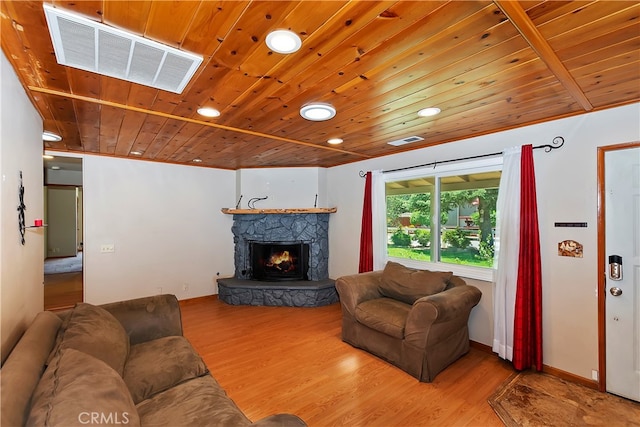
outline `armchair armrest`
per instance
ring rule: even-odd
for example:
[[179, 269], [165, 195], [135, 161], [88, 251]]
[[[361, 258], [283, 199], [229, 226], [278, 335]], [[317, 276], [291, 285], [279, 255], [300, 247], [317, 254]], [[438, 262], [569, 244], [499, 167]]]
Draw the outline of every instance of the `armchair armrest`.
[[450, 336], [461, 329], [467, 326], [471, 309], [480, 301], [482, 294], [476, 287], [464, 284], [456, 286], [439, 293], [421, 298], [415, 301], [407, 319], [405, 327], [405, 340], [415, 346], [423, 348], [430, 346]]
[[111, 313], [123, 326], [129, 336], [131, 345], [140, 343], [167, 336], [183, 336], [180, 307], [175, 295], [166, 294], [106, 304], [100, 306]]
[[382, 275], [382, 271], [375, 271], [371, 272], [363, 273], [353, 275], [343, 276], [336, 280], [335, 285], [337, 291], [340, 297], [342, 308], [347, 311], [349, 315], [355, 317], [355, 309], [357, 305], [364, 301], [382, 297], [379, 291], [379, 286]]

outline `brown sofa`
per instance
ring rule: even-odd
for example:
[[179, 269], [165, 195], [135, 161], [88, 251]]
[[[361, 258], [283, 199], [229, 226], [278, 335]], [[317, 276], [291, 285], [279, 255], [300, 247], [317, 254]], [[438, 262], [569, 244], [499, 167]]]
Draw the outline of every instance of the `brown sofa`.
[[198, 426], [306, 426], [300, 418], [289, 414], [274, 415], [252, 423], [240, 410], [211, 375], [202, 359], [183, 336], [179, 303], [174, 295], [160, 295], [98, 306], [82, 303], [67, 311], [55, 314], [47, 311], [39, 313], [10, 354], [1, 370], [1, 426], [81, 426], [89, 424], [113, 425]]
[[336, 282], [342, 309], [342, 339], [353, 346], [363, 349], [395, 365], [423, 382], [431, 382], [439, 372], [469, 351], [468, 321], [471, 310], [480, 300], [481, 292], [450, 272], [433, 272], [408, 268], [389, 261], [384, 270], [341, 277]]

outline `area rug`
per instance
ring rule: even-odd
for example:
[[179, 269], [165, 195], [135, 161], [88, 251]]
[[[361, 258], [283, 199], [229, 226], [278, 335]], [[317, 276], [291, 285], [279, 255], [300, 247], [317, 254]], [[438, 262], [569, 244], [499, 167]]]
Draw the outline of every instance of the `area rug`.
[[71, 257], [67, 257], [46, 259], [44, 265], [44, 274], [56, 274], [65, 273], [78, 272], [82, 271], [83, 257], [82, 252], [78, 252], [77, 256]]
[[526, 426], [640, 426], [640, 404], [608, 393], [604, 393], [546, 374], [523, 372], [510, 377], [489, 399], [489, 403], [498, 416], [507, 427]]

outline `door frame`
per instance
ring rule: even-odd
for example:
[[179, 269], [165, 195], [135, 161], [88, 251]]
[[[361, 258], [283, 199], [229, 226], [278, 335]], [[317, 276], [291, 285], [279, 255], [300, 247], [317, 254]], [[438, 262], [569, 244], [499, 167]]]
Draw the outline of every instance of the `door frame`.
[[606, 254], [605, 239], [606, 225], [605, 198], [606, 194], [605, 183], [605, 155], [607, 152], [640, 147], [640, 141], [636, 141], [600, 147], [597, 150], [597, 242], [597, 256], [598, 264], [597, 268], [598, 282], [598, 364], [599, 373], [598, 378], [598, 389], [602, 392], [606, 392], [606, 294]]

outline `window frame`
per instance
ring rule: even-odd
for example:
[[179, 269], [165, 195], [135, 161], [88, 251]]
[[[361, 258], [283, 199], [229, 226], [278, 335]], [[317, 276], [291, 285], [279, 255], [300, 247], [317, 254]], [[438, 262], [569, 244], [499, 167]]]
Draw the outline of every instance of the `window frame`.
[[[383, 178], [384, 183], [381, 187], [382, 195], [379, 199], [384, 205], [384, 213], [387, 209], [386, 202], [386, 192], [385, 187], [388, 182], [419, 178], [435, 178], [435, 191], [438, 196], [434, 202], [436, 211], [440, 213], [440, 178], [458, 175], [497, 171], [502, 171], [503, 157], [499, 156], [494, 158], [479, 159], [454, 163], [415, 168], [384, 173]], [[385, 221], [384, 228], [385, 236], [373, 240], [383, 247], [373, 249], [384, 256], [384, 262], [389, 261], [398, 262], [409, 267], [439, 271], [451, 271], [458, 276], [492, 282], [494, 281], [495, 270], [496, 266], [490, 267], [481, 267], [450, 263], [414, 260], [406, 258], [390, 257], [388, 251], [386, 234], [387, 232], [386, 215], [381, 220]], [[436, 215], [438, 229], [440, 229], [440, 215]], [[440, 246], [438, 243], [437, 254], [439, 259]], [[382, 231], [382, 226], [376, 228]]]

